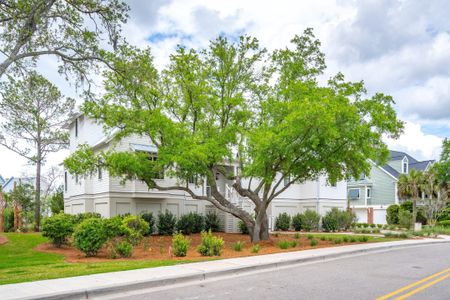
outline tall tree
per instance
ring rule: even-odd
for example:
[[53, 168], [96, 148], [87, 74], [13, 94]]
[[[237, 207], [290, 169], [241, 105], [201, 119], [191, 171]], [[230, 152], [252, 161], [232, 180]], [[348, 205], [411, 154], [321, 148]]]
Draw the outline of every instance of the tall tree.
[[58, 89], [43, 77], [31, 71], [24, 80], [16, 80], [12, 78], [6, 83], [2, 83], [0, 92], [2, 97], [0, 104], [0, 111], [5, 112], [3, 115], [3, 120], [0, 124], [0, 144], [27, 159], [36, 166], [35, 199], [35, 230], [39, 230], [40, 222], [41, 168], [48, 154], [66, 148], [68, 144], [68, 133], [60, 127], [72, 112], [74, 105], [74, 100], [69, 98], [64, 98]]
[[424, 178], [423, 173], [417, 170], [413, 169], [408, 174], [404, 174], [400, 175], [397, 185], [398, 185], [398, 195], [400, 199], [411, 199], [413, 203], [412, 221], [413, 227], [416, 221], [417, 211], [417, 203], [420, 199], [421, 193], [421, 188], [424, 183]]
[[[222, 36], [211, 42], [208, 48], [200, 51], [180, 47], [170, 58], [170, 65], [160, 73], [155, 69], [149, 52], [127, 48], [114, 58], [114, 67], [122, 72], [107, 72], [105, 84], [106, 94], [98, 101], [86, 102], [83, 109], [87, 115], [103, 122], [108, 129], [120, 128], [117, 139], [133, 134], [145, 135], [158, 149], [158, 160], [149, 160], [148, 155], [137, 152], [108, 152], [95, 154], [85, 145], [64, 162], [71, 173], [84, 173], [101, 166], [106, 167], [112, 176], [143, 180], [151, 189], [184, 191], [194, 199], [209, 201], [218, 208], [239, 218], [247, 225], [254, 243], [268, 238], [269, 223], [266, 211], [272, 200], [281, 194], [293, 184], [313, 179], [325, 173], [332, 183], [368, 171], [370, 166], [367, 159], [385, 160], [389, 151], [381, 138], [383, 134], [396, 137], [402, 129], [402, 122], [397, 120], [391, 97], [380, 94], [365, 99], [363, 82], [348, 83], [340, 73], [325, 85], [319, 85], [318, 78], [325, 68], [324, 56], [320, 49], [320, 43], [309, 29], [293, 39], [291, 48], [276, 51], [269, 55], [254, 38], [244, 36], [234, 44]], [[198, 194], [187, 178], [204, 178], [211, 194]], [[168, 176], [179, 177], [178, 185], [165, 186], [155, 179], [164, 169]], [[236, 197], [246, 198], [253, 203], [254, 212], [248, 212], [239, 206]], [[227, 183], [225, 187], [217, 181], [216, 176]]]
[[420, 188], [424, 196], [424, 206], [426, 210], [427, 216], [427, 220], [429, 225], [433, 225], [435, 224], [438, 212], [445, 208], [448, 198], [447, 188], [445, 184], [440, 180], [437, 173], [438, 165], [435, 165], [423, 173], [423, 180], [422, 184]]
[[88, 79], [88, 69], [97, 61], [102, 61], [102, 52], [100, 44], [108, 41], [114, 47], [118, 45], [121, 26], [127, 19], [128, 6], [120, 0], [2, 0], [0, 4], [0, 51], [4, 57], [0, 64], [0, 79], [11, 66], [15, 71], [35, 62], [37, 57], [52, 55], [60, 60], [60, 72], [69, 73], [75, 73], [80, 79]]
[[439, 161], [435, 164], [437, 174], [436, 174], [438, 179], [445, 188], [446, 188], [447, 192], [450, 192], [450, 140], [446, 139], [443, 142], [442, 146], [442, 150]]

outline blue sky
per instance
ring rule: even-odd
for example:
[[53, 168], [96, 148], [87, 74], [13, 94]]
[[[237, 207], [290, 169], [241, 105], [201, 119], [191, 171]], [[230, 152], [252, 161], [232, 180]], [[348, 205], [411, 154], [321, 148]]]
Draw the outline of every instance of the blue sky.
[[[398, 140], [385, 140], [392, 149], [408, 152], [419, 159], [435, 159], [439, 156], [442, 139], [450, 136], [450, 17], [450, 1], [442, 0], [414, 1], [384, 0], [338, 0], [334, 1], [298, 0], [248, 0], [244, 1], [232, 0], [180, 0], [176, 1], [164, 0], [143, 1], [139, 0], [129, 0], [130, 18], [122, 31], [128, 42], [139, 47], [151, 47], [157, 67], [162, 68], [168, 63], [169, 56], [179, 44], [198, 49], [208, 46], [208, 41], [220, 35], [235, 39], [241, 34], [251, 35], [259, 39], [262, 46], [271, 50], [288, 46], [291, 38], [308, 27], [312, 27], [317, 37], [321, 40], [328, 67], [325, 75], [330, 76], [339, 71], [343, 72], [348, 80], [364, 80], [369, 93], [382, 92], [394, 96], [398, 116], [406, 122], [404, 135]], [[77, 97], [76, 91], [55, 70], [55, 62], [43, 59], [40, 71], [59, 86], [66, 95]], [[1, 148], [0, 164], [3, 168], [2, 173], [7, 176], [29, 170], [18, 157]], [[52, 164], [60, 163], [67, 154], [63, 152], [50, 159]], [[17, 168], [17, 162], [22, 162], [23, 168]]]

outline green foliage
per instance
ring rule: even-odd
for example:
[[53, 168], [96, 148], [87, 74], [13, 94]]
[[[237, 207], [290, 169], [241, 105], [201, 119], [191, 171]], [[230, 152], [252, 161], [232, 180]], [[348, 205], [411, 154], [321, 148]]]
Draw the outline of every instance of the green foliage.
[[436, 224], [439, 226], [446, 227], [450, 227], [450, 220], [442, 220], [444, 221], [440, 221]]
[[355, 243], [357, 241], [356, 237], [352, 236], [349, 238], [349, 242], [351, 243]]
[[400, 204], [400, 206], [399, 210], [403, 210], [408, 211], [411, 213], [413, 212], [413, 202], [409, 200], [405, 201]]
[[154, 217], [152, 212], [146, 212], [141, 214], [141, 218], [149, 225], [149, 230], [143, 235], [147, 236], [150, 235], [154, 232], [155, 224], [155, 217]]
[[103, 220], [103, 225], [105, 230], [106, 236], [107, 234], [108, 239], [112, 238], [126, 235], [128, 231], [124, 226], [122, 222], [123, 218], [120, 216], [116, 216], [111, 218]]
[[50, 209], [52, 213], [53, 214], [57, 214], [61, 212], [64, 212], [64, 203], [63, 186], [59, 186], [56, 191], [51, 195], [49, 199], [50, 205]]
[[181, 233], [174, 233], [172, 239], [172, 244], [173, 254], [178, 257], [183, 257], [187, 255], [187, 252], [189, 248], [190, 242], [190, 240]]
[[142, 240], [144, 236], [144, 234], [147, 234], [149, 230], [149, 226], [148, 223], [138, 216], [134, 216], [130, 215], [123, 218], [122, 223], [124, 229], [125, 235], [127, 238], [128, 242], [135, 246], [139, 244]]
[[179, 220], [177, 221], [176, 226], [177, 231], [181, 232], [188, 235], [192, 233], [199, 233], [204, 230], [205, 224], [204, 217], [197, 213], [191, 212], [189, 213], [181, 216]]
[[324, 236], [320, 236], [320, 240], [322, 241], [325, 241], [326, 239], [326, 237]]
[[[343, 211], [336, 208], [332, 208], [322, 219], [322, 226], [325, 231], [331, 231], [348, 230], [353, 223], [355, 222], [356, 218], [355, 214], [349, 211]], [[367, 228], [369, 226], [367, 223]], [[366, 226], [364, 223], [363, 226]]]
[[412, 214], [410, 211], [401, 209], [400, 208], [398, 216], [399, 220], [399, 226], [403, 228], [409, 229], [411, 226], [412, 218]]
[[235, 242], [232, 246], [233, 250], [238, 252], [242, 251], [243, 248], [245, 243], [241, 241], [239, 241]]
[[42, 230], [43, 236], [48, 237], [55, 246], [59, 247], [64, 244], [67, 243], [67, 239], [71, 236], [74, 230], [73, 216], [62, 213], [59, 213], [45, 219], [43, 223]]
[[176, 224], [176, 220], [175, 216], [169, 211], [167, 210], [163, 213], [159, 213], [158, 216], [158, 220], [157, 224], [158, 234], [163, 235], [171, 235], [174, 233]]
[[281, 240], [277, 242], [277, 246], [281, 249], [288, 249], [291, 245], [290, 241], [286, 240]]
[[443, 142], [442, 146], [442, 150], [439, 161], [435, 164], [436, 166], [438, 180], [447, 188], [447, 193], [450, 186], [450, 140], [446, 138]]
[[283, 214], [279, 214], [275, 221], [275, 230], [285, 231], [289, 230], [291, 221], [291, 217], [286, 213], [281, 213]]
[[14, 213], [12, 208], [8, 207], [6, 209], [5, 207], [3, 214], [4, 224], [4, 228], [5, 232], [9, 232], [13, 231], [14, 227]]
[[317, 240], [313, 238], [312, 240], [311, 238], [310, 245], [310, 246], [314, 247], [318, 245], [318, 241]]
[[359, 236], [358, 239], [359, 242], [368, 242], [369, 241], [369, 237], [367, 236]]
[[295, 233], [294, 236], [295, 239], [299, 239], [301, 237], [300, 233]]
[[201, 234], [201, 243], [198, 247], [198, 252], [203, 256], [220, 256], [222, 252], [224, 246], [224, 242], [222, 238], [221, 237], [213, 236], [211, 232], [212, 231], [205, 232], [207, 231], [203, 231]]
[[299, 244], [300, 243], [296, 240], [292, 240], [291, 242], [290, 240], [290, 247], [294, 248], [298, 246]]
[[307, 236], [307, 240], [308, 239], [310, 240], [314, 238], [314, 235], [310, 234], [308, 234]]
[[251, 253], [259, 253], [260, 249], [261, 251], [261, 246], [258, 244], [254, 244], [251, 248]]
[[299, 231], [302, 230], [302, 214], [298, 213], [292, 217], [292, 225], [295, 231]]
[[86, 254], [86, 256], [95, 256], [107, 240], [108, 236], [105, 230], [104, 225], [102, 220], [98, 218], [87, 218], [76, 226], [74, 233], [74, 243], [77, 248]]
[[346, 236], [343, 236], [342, 239], [344, 243], [347, 243], [349, 240], [350, 239]]
[[75, 225], [76, 224], [78, 224], [82, 222], [87, 219], [94, 218], [101, 218], [101, 215], [98, 213], [91, 212], [87, 212], [85, 213], [80, 213], [73, 216]]
[[302, 214], [301, 215], [301, 219], [302, 229], [306, 231], [317, 230], [318, 230], [320, 222], [320, 215], [316, 212], [312, 210], [307, 210]]
[[245, 223], [241, 220], [239, 220], [238, 224], [238, 228], [241, 233], [244, 234], [249, 234], [249, 231]]
[[132, 256], [133, 250], [133, 245], [127, 241], [120, 241], [116, 246], [116, 250], [119, 255], [124, 258], [128, 258]]
[[211, 230], [212, 232], [216, 232], [219, 231], [220, 227], [220, 221], [218, 216], [216, 212], [214, 211], [209, 211], [205, 216], [205, 229], [206, 231]]
[[[81, 110], [88, 116], [102, 121], [107, 129], [124, 128], [114, 138], [118, 139], [134, 134], [145, 136], [158, 146], [158, 160], [149, 160], [146, 155], [135, 152], [118, 152], [110, 151], [96, 154], [83, 147], [64, 161], [71, 174], [83, 174], [101, 160], [111, 176], [142, 180], [150, 188], [163, 189], [155, 179], [162, 170], [168, 170], [171, 176], [181, 179], [195, 176], [206, 179], [212, 183], [217, 170], [223, 170], [223, 162], [236, 158], [237, 149], [242, 178], [257, 178], [262, 183], [261, 192], [249, 191], [252, 200], [264, 207], [279, 194], [280, 183], [286, 180], [286, 188], [294, 182], [304, 182], [326, 172], [331, 183], [368, 171], [371, 166], [369, 160], [384, 162], [389, 154], [381, 136], [398, 137], [403, 123], [396, 118], [392, 97], [378, 93], [369, 98], [362, 82], [348, 82], [340, 72], [328, 81], [318, 80], [326, 68], [323, 54], [320, 50], [320, 42], [315, 37], [311, 28], [291, 40], [292, 45], [269, 53], [260, 46], [257, 39], [245, 36], [234, 42], [221, 36], [211, 41], [206, 49], [187, 49], [181, 46], [171, 55], [167, 67], [160, 72], [155, 68], [150, 51], [122, 47], [113, 55], [111, 64], [122, 72], [106, 72], [105, 93], [95, 101], [87, 101]], [[175, 185], [174, 189], [187, 191], [195, 198], [203, 199], [188, 185]], [[249, 214], [242, 209], [235, 208], [234, 213], [249, 224]], [[224, 201], [215, 185], [211, 185], [211, 197]], [[255, 211], [258, 222], [263, 222], [266, 218], [259, 218], [264, 211]], [[290, 174], [281, 178], [276, 174]], [[234, 188], [244, 188], [237, 183]]]
[[333, 243], [336, 244], [341, 244], [342, 243], [342, 239], [340, 238], [335, 238], [334, 240], [333, 238]]

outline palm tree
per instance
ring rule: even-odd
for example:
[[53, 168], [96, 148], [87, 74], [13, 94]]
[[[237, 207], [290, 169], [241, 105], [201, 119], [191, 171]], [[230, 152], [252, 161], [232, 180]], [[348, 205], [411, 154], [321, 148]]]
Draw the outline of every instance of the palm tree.
[[412, 219], [413, 227], [416, 221], [417, 209], [417, 202], [420, 198], [420, 190], [423, 185], [424, 177], [422, 172], [413, 169], [408, 174], [404, 174], [400, 175], [398, 183], [398, 195], [400, 199], [412, 199], [413, 205], [413, 215]]
[[445, 183], [438, 176], [436, 165], [430, 168], [430, 169], [423, 173], [423, 181], [421, 186], [421, 190], [425, 193], [426, 197], [426, 204], [428, 224], [430, 225], [434, 225], [436, 220], [436, 213], [446, 206], [447, 200], [447, 191]]

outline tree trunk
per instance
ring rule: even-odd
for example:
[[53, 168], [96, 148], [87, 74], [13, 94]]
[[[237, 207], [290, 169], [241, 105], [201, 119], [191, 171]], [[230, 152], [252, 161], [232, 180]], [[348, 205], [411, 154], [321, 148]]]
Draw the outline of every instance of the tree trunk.
[[269, 221], [267, 216], [267, 212], [265, 210], [264, 212], [264, 216], [262, 217], [260, 235], [260, 240], [269, 240]]
[[260, 241], [269, 240], [269, 224], [266, 210], [264, 209], [260, 209], [262, 210], [255, 210], [256, 216], [254, 223], [254, 225], [252, 224], [251, 226], [247, 225], [251, 239], [252, 244], [253, 243], [259, 243]]
[[36, 168], [36, 172], [35, 193], [35, 223], [34, 230], [39, 233], [40, 227], [40, 217], [41, 213], [40, 211], [41, 207], [40, 202], [41, 180], [41, 154], [39, 149], [38, 151]]

